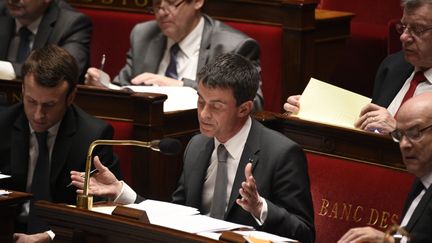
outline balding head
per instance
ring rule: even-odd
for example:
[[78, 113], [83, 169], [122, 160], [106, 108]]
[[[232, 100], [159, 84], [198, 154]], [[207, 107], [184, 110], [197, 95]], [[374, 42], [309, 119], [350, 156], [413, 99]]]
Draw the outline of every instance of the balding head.
[[[399, 143], [404, 163], [406, 166], [408, 171], [412, 173], [418, 177], [422, 177], [432, 172], [432, 96], [432, 92], [425, 92], [410, 99], [403, 104], [399, 110], [396, 117], [397, 125], [397, 130], [400, 130], [403, 135]], [[407, 139], [407, 134], [409, 135]]]

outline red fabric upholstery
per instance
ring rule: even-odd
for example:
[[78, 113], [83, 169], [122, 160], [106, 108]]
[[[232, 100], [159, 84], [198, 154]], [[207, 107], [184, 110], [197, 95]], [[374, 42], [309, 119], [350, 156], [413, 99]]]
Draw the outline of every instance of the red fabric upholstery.
[[351, 26], [351, 38], [347, 41], [344, 54], [339, 64], [337, 69], [329, 82], [341, 87], [369, 96], [372, 96], [373, 83], [375, 75], [381, 61], [388, 55], [389, 30], [388, 22], [393, 19], [400, 19], [402, 15], [402, 9], [400, 5], [400, 1], [388, 0], [377, 1], [375, 0], [351, 1], [341, 0], [320, 0], [318, 7], [322, 9], [352, 12], [356, 16], [352, 19]]
[[116, 11], [79, 8], [78, 10], [91, 17], [93, 24], [93, 32], [91, 44], [91, 66], [99, 68], [102, 54], [106, 54], [106, 61], [104, 69], [113, 79], [125, 64], [126, 54], [129, 49], [130, 45], [129, 41], [130, 33], [135, 24], [153, 19], [153, 15], [148, 15], [140, 13], [136, 13]]
[[[132, 161], [132, 146], [113, 146], [113, 149], [119, 158], [120, 162], [120, 167], [123, 178], [124, 181], [130, 185], [132, 185], [132, 167], [131, 169]], [[131, 122], [116, 121], [110, 120], [105, 120], [113, 126], [114, 130], [114, 134], [113, 139], [120, 140], [128, 140], [133, 139], [133, 127]]]
[[388, 24], [388, 39], [387, 50], [388, 54], [391, 54], [397, 52], [401, 50], [402, 44], [400, 40], [400, 35], [396, 30], [396, 24], [400, 23], [400, 19], [392, 19], [394, 20], [390, 20]]
[[394, 223], [399, 223], [401, 214], [406, 197], [410, 189], [414, 177], [408, 173], [378, 166], [372, 165], [311, 153], [307, 153], [309, 175], [311, 182], [311, 190], [313, 199], [315, 216], [315, 223], [317, 234], [316, 243], [336, 242], [348, 229], [353, 227], [370, 226], [383, 230]]
[[264, 109], [271, 111], [278, 112], [282, 109], [281, 98], [282, 100], [280, 89], [281, 91], [282, 73], [282, 56], [283, 50], [282, 43], [282, 28], [275, 26], [234, 22], [225, 22], [230, 26], [241, 31], [257, 41], [260, 46], [261, 54], [260, 58], [262, 71], [261, 74], [263, 85], [264, 105]]

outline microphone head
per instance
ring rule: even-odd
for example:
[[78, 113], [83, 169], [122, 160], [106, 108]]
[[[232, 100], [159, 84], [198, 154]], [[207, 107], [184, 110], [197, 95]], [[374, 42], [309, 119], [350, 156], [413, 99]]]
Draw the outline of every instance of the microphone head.
[[159, 143], [159, 148], [160, 152], [166, 155], [175, 155], [179, 153], [181, 149], [181, 145], [182, 146], [179, 140], [172, 138], [162, 138]]

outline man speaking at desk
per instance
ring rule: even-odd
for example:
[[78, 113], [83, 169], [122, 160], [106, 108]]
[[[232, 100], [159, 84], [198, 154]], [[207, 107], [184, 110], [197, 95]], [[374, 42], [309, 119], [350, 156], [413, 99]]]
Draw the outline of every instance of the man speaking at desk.
[[[198, 75], [198, 116], [201, 134], [194, 136], [189, 143], [184, 154], [184, 167], [178, 186], [172, 196], [172, 202], [198, 208], [202, 214], [232, 222], [253, 226], [258, 229], [298, 240], [304, 243], [314, 242], [315, 235], [312, 204], [306, 158], [301, 148], [287, 137], [265, 127], [250, 117], [259, 83], [259, 73], [252, 63], [240, 55], [231, 53], [221, 55], [202, 69]], [[143, 200], [124, 183], [119, 181], [95, 158], [94, 163], [99, 172], [91, 178], [89, 192], [94, 195], [108, 196], [118, 202], [131, 203]], [[83, 189], [83, 179], [80, 172], [72, 172], [71, 177], [74, 185]]]

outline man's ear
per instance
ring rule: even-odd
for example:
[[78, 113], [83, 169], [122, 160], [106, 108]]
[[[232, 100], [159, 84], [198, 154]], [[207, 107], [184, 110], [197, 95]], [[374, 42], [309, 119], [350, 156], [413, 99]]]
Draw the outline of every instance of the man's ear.
[[70, 106], [73, 102], [76, 95], [77, 89], [77, 88], [76, 86], [70, 94], [68, 94], [67, 101], [67, 105]]
[[204, 4], [204, 0], [195, 0], [194, 3], [194, 9], [197, 10], [198, 10], [202, 8]]
[[253, 109], [253, 101], [247, 101], [243, 103], [239, 106], [239, 111], [238, 113], [239, 117], [244, 117], [249, 115]]

